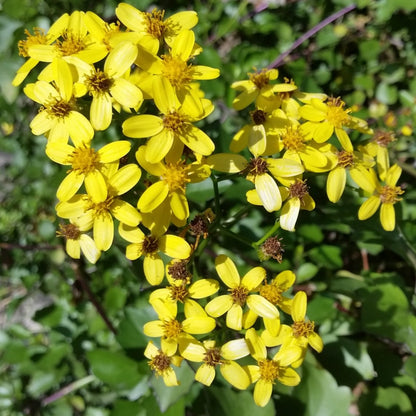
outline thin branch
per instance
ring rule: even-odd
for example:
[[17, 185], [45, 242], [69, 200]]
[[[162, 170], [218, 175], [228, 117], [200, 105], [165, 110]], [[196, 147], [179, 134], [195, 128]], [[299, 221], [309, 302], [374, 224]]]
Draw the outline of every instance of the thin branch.
[[71, 262], [71, 264], [73, 269], [76, 275], [77, 280], [79, 281], [83, 289], [101, 317], [111, 332], [112, 332], [115, 336], [117, 332], [115, 328], [112, 324], [107, 315], [103, 307], [98, 301], [92, 291], [87, 281], [87, 277], [85, 272], [81, 266], [80, 268], [80, 262], [75, 260]]
[[296, 40], [290, 47], [288, 50], [278, 56], [268, 67], [269, 69], [278, 67], [285, 63], [286, 58], [298, 47], [304, 42], [308, 39], [314, 35], [324, 27], [349, 12], [353, 10], [357, 7], [355, 4], [350, 4], [352, 5], [346, 7], [335, 13], [323, 20]]

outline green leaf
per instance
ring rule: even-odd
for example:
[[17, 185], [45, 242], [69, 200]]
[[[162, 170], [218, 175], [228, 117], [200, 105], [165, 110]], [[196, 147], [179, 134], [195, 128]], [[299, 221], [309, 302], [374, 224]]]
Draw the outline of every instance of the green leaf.
[[388, 337], [397, 342], [406, 342], [409, 331], [409, 306], [407, 298], [401, 288], [392, 283], [379, 283], [371, 287], [367, 288], [362, 295], [361, 323], [364, 330], [383, 337]]
[[246, 391], [234, 391], [230, 388], [223, 388], [211, 386], [207, 394], [214, 396], [215, 400], [210, 400], [210, 402], [214, 402], [217, 407], [212, 410], [211, 414], [223, 414], [229, 416], [273, 416], [276, 414], [272, 399], [264, 408], [262, 408], [257, 406], [254, 401], [252, 392]]
[[304, 263], [300, 265], [296, 271], [296, 282], [299, 283], [309, 280], [315, 276], [319, 269], [315, 264], [311, 263]]
[[321, 230], [320, 226], [317, 224], [304, 224], [297, 228], [297, 232], [300, 236], [304, 237], [306, 241], [308, 241], [316, 243], [321, 243], [324, 238], [323, 232]]
[[135, 386], [140, 380], [143, 375], [139, 371], [137, 362], [131, 359], [119, 352], [114, 352], [102, 349], [98, 349], [87, 352], [87, 357], [90, 363], [92, 371], [96, 377], [105, 383], [119, 390], [129, 389]]
[[412, 404], [408, 396], [401, 389], [394, 387], [389, 387], [385, 388], [381, 387], [373, 388], [368, 394], [362, 396], [359, 401], [360, 414], [366, 415], [389, 416], [393, 415], [396, 416], [413, 416], [414, 414]]
[[125, 316], [118, 327], [117, 338], [118, 342], [125, 348], [143, 348], [146, 346], [149, 339], [143, 332], [143, 328], [144, 324], [152, 320], [157, 319], [157, 315], [151, 305], [144, 298], [138, 307], [127, 307], [125, 310]]
[[396, 86], [392, 85], [388, 85], [387, 82], [380, 82], [377, 87], [376, 89], [376, 93], [375, 94], [377, 99], [381, 102], [385, 104], [393, 104], [397, 101], [398, 97], [398, 91]]
[[169, 387], [165, 385], [162, 377], [152, 377], [151, 382], [152, 388], [153, 388], [156, 400], [162, 413], [184, 396], [189, 392], [194, 382], [195, 373], [191, 369], [184, 361], [179, 368], [174, 367], [177, 378], [180, 382], [180, 386]]
[[351, 392], [349, 388], [344, 386], [338, 386], [332, 375], [323, 368], [318, 368], [315, 364], [305, 361], [302, 367], [302, 381], [296, 388], [294, 395], [298, 398], [305, 404], [305, 411], [302, 416], [346, 416], [350, 415], [349, 410], [351, 399]]
[[319, 266], [331, 269], [338, 269], [342, 267], [343, 263], [341, 256], [341, 248], [338, 246], [327, 245], [323, 244], [310, 250], [309, 255], [312, 261]]
[[107, 289], [104, 298], [104, 307], [107, 312], [111, 314], [116, 312], [122, 309], [125, 304], [127, 296], [127, 291], [125, 288], [114, 286]]

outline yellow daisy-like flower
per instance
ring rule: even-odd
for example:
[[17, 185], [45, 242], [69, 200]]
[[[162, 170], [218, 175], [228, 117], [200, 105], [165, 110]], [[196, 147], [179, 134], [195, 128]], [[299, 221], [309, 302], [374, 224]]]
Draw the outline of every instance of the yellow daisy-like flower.
[[116, 47], [120, 42], [129, 41], [136, 43], [138, 41], [138, 37], [137, 33], [120, 30], [120, 22], [113, 23], [115, 22], [108, 23], [92, 11], [87, 11], [85, 15], [85, 24], [89, 33], [96, 44], [103, 44], [109, 52]]
[[302, 125], [304, 132], [319, 143], [325, 142], [335, 133], [343, 149], [350, 152], [354, 150], [350, 139], [347, 133], [344, 129], [346, 127], [365, 131], [371, 133], [372, 131], [366, 125], [365, 121], [350, 115], [351, 109], [345, 109], [345, 103], [339, 98], [330, 97], [326, 103], [318, 99], [312, 99], [310, 103], [303, 106], [299, 109], [300, 116], [308, 121]]
[[188, 63], [195, 53], [195, 36], [193, 32], [189, 30], [185, 30], [180, 32], [171, 45], [170, 52], [159, 57], [158, 56], [143, 52], [139, 53], [136, 63], [142, 69], [153, 75], [155, 80], [159, 78], [167, 80], [172, 87], [177, 98], [182, 102], [185, 97], [189, 95], [188, 100], [193, 104], [189, 108], [190, 114], [196, 117], [204, 112], [204, 108], [201, 101], [201, 92], [196, 81], [214, 79], [218, 77], [220, 73], [218, 69], [200, 65], [196, 65]]
[[150, 137], [146, 149], [146, 160], [151, 163], [155, 163], [159, 162], [168, 155], [171, 150], [175, 152], [176, 159], [178, 159], [182, 153], [183, 146], [186, 146], [194, 152], [204, 156], [210, 155], [214, 151], [215, 146], [211, 139], [201, 130], [193, 125], [192, 123], [202, 119], [209, 115], [213, 109], [212, 103], [208, 100], [203, 100], [204, 106], [204, 113], [197, 117], [192, 116], [194, 105], [186, 96], [182, 103], [178, 102], [174, 91], [168, 80], [163, 78], [159, 78], [154, 81], [153, 87], [154, 93], [154, 100], [156, 105], [163, 115], [163, 117], [147, 114], [138, 115], [131, 117], [124, 122], [122, 126], [123, 132], [127, 137], [138, 138], [145, 138]]
[[155, 346], [152, 341], [149, 341], [144, 352], [144, 356], [149, 359], [148, 363], [150, 368], [155, 372], [156, 376], [162, 376], [164, 382], [166, 386], [175, 386], [179, 385], [175, 372], [171, 366], [172, 364], [178, 367], [181, 365], [183, 358], [177, 355], [170, 355]]
[[[122, 42], [113, 48], [105, 60], [103, 70], [97, 69], [93, 66], [75, 57], [69, 57], [65, 60], [75, 65], [84, 88], [92, 97], [90, 112], [90, 120], [92, 125], [95, 130], [106, 130], [112, 121], [112, 111], [113, 105], [119, 105], [129, 108], [138, 109], [143, 101], [143, 95], [140, 89], [123, 76], [128, 72], [136, 57], [137, 53], [137, 48], [132, 42]], [[80, 92], [80, 85], [78, 84], [78, 89]]]
[[[84, 182], [87, 194], [92, 195], [107, 195], [107, 186], [106, 181], [101, 171], [104, 164], [117, 161], [128, 153], [131, 147], [130, 143], [126, 141], [117, 141], [108, 144], [96, 151], [87, 144], [82, 142], [74, 147], [70, 145], [59, 141], [49, 142], [46, 147], [46, 153], [50, 159], [57, 163], [64, 165], [71, 166], [68, 174], [61, 183], [57, 191], [57, 198], [61, 201], [67, 201], [76, 193]], [[96, 199], [102, 199], [102, 197], [96, 197]]]
[[181, 356], [187, 360], [198, 363], [202, 363], [195, 372], [195, 380], [207, 386], [211, 385], [215, 377], [216, 369], [218, 367], [223, 377], [234, 387], [241, 390], [245, 390], [250, 384], [250, 378], [246, 371], [235, 361], [250, 354], [246, 341], [242, 338], [229, 341], [221, 346], [217, 346], [215, 341], [211, 340], [200, 342], [195, 339], [187, 338], [182, 338], [179, 343], [179, 351]]
[[273, 385], [278, 381], [287, 386], [297, 386], [301, 381], [300, 377], [291, 365], [298, 360], [302, 353], [301, 347], [291, 345], [282, 346], [272, 359], [267, 358], [267, 351], [260, 337], [253, 331], [247, 336], [250, 347], [252, 356], [256, 359], [258, 365], [248, 365], [247, 369], [250, 375], [251, 381], [255, 384], [253, 396], [256, 404], [262, 407], [266, 406], [270, 399], [273, 389]]
[[345, 150], [340, 151], [336, 152], [337, 163], [329, 173], [327, 178], [326, 189], [329, 200], [335, 203], [340, 199], [344, 191], [347, 179], [347, 171], [349, 171], [353, 177], [360, 176], [362, 171], [374, 166], [374, 159], [370, 156], [358, 151], [349, 152]]
[[243, 308], [246, 305], [258, 315], [264, 318], [273, 319], [278, 319], [279, 313], [275, 306], [263, 297], [257, 294], [259, 286], [266, 276], [266, 271], [261, 267], [256, 267], [248, 271], [241, 279], [237, 269], [233, 261], [228, 257], [224, 255], [219, 255], [215, 261], [216, 270], [220, 278], [226, 285], [229, 288], [230, 294], [222, 295], [216, 297], [209, 302], [205, 307], [206, 312], [210, 315], [216, 318], [226, 313], [226, 326], [232, 329], [239, 330], [243, 329]]
[[130, 204], [119, 197], [134, 187], [140, 178], [141, 172], [138, 166], [134, 164], [128, 164], [119, 169], [106, 179], [107, 187], [107, 191], [104, 196], [101, 192], [95, 193], [93, 190], [91, 195], [81, 194], [76, 194], [67, 201], [59, 202], [56, 207], [57, 215], [62, 218], [76, 219], [81, 217], [83, 221], [89, 220], [93, 222], [93, 237], [98, 249], [104, 251], [108, 250], [111, 246], [114, 236], [114, 227], [113, 216], [122, 223], [135, 228], [141, 220], [141, 216], [137, 209]]
[[89, 142], [94, 135], [94, 131], [88, 119], [78, 111], [73, 93], [73, 77], [69, 66], [63, 59], [55, 59], [52, 63], [53, 78], [56, 86], [42, 80], [38, 81], [33, 84], [28, 84], [24, 89], [25, 94], [34, 101], [42, 105], [40, 111], [31, 122], [30, 126], [33, 134], [38, 135], [45, 134], [49, 141], [58, 141], [67, 142], [70, 136], [74, 143]]
[[[259, 294], [269, 301], [271, 303], [290, 315], [291, 311], [292, 299], [283, 296], [283, 293], [293, 286], [296, 278], [295, 275], [292, 271], [287, 270], [280, 273], [269, 283], [265, 280], [259, 288]], [[273, 319], [263, 318], [265, 327], [272, 335], [277, 336], [280, 329], [280, 319]], [[251, 328], [254, 324], [258, 316], [250, 309], [244, 316], [244, 328]]]
[[280, 191], [283, 199], [285, 202], [283, 205], [280, 216], [280, 225], [282, 229], [294, 232], [300, 209], [311, 211], [315, 208], [315, 202], [309, 194], [309, 189], [305, 180], [298, 178], [294, 179], [290, 178], [285, 180], [287, 187], [280, 187]]
[[363, 151], [376, 158], [376, 162], [377, 170], [379, 176], [381, 180], [385, 180], [387, 171], [390, 167], [390, 160], [388, 151], [388, 147], [390, 143], [396, 140], [393, 132], [390, 132], [382, 130], [377, 130], [369, 143], [365, 145]]
[[393, 164], [387, 171], [383, 186], [378, 179], [374, 170], [361, 170], [356, 174], [352, 174], [352, 178], [356, 182], [358, 186], [371, 195], [361, 206], [358, 212], [358, 219], [363, 220], [370, 218], [377, 210], [380, 206], [380, 219], [383, 229], [387, 231], [393, 231], [395, 227], [395, 215], [394, 204], [402, 199], [398, 196], [404, 193], [400, 186], [396, 186], [401, 174], [402, 170], [397, 164]]
[[79, 219], [72, 219], [69, 224], [60, 224], [60, 228], [57, 232], [57, 236], [66, 238], [66, 251], [69, 256], [75, 259], [80, 259], [81, 251], [90, 263], [95, 264], [99, 258], [101, 253], [97, 247], [93, 239], [87, 234], [85, 232], [89, 231], [92, 227], [92, 223], [89, 221], [82, 221]]
[[191, 248], [187, 242], [182, 238], [178, 236], [170, 234], [158, 235], [153, 232], [147, 235], [139, 228], [129, 226], [125, 224], [121, 223], [119, 227], [119, 233], [123, 238], [131, 243], [126, 249], [126, 257], [130, 260], [135, 260], [144, 255], [143, 265], [144, 273], [146, 278], [151, 285], [157, 285], [161, 283], [164, 277], [164, 264], [162, 259], [159, 254], [160, 252], [172, 258], [185, 259], [189, 257], [191, 253]]
[[255, 101], [260, 106], [265, 104], [273, 97], [275, 93], [293, 91], [297, 88], [295, 85], [286, 83], [276, 84], [270, 83], [278, 78], [278, 69], [263, 69], [260, 71], [248, 74], [249, 79], [235, 82], [230, 86], [241, 93], [234, 99], [232, 104], [234, 109], [238, 110], [242, 110]]
[[65, 28], [60, 34], [61, 39], [58, 38], [53, 44], [37, 44], [28, 46], [27, 54], [32, 58], [42, 62], [51, 62], [57, 58], [71, 56], [75, 56], [88, 63], [94, 63], [103, 59], [108, 53], [107, 46], [103, 43], [98, 43], [88, 34], [88, 30], [85, 21], [85, 13], [81, 11], [74, 11], [69, 17]]
[[230, 144], [230, 152], [238, 153], [248, 146], [251, 153], [261, 156], [264, 155], [271, 155], [281, 151], [281, 142], [279, 139], [280, 134], [286, 130], [292, 123], [281, 109], [270, 108], [264, 107], [258, 107], [254, 110], [250, 112], [252, 123], [245, 126], [235, 134]]
[[[187, 165], [184, 160], [180, 160], [164, 163], [160, 162], [154, 163], [150, 163], [146, 160], [147, 150], [147, 146], [141, 146], [136, 153], [137, 160], [144, 170], [155, 177], [161, 178], [160, 180], [152, 184], [146, 189], [138, 200], [137, 206], [141, 213], [155, 214], [158, 208], [162, 206], [162, 212], [157, 212], [156, 215], [161, 221], [158, 228], [164, 228], [169, 225], [172, 214], [180, 221], [185, 221], [189, 216], [189, 207], [185, 192], [187, 183], [194, 183], [204, 181], [210, 174], [209, 166], [197, 161]], [[161, 214], [164, 218], [160, 218]]]
[[292, 366], [296, 368], [300, 366], [306, 354], [308, 344], [317, 352], [321, 352], [323, 348], [323, 342], [320, 336], [315, 331], [315, 325], [313, 321], [306, 320], [305, 318], [307, 306], [307, 295], [302, 291], [297, 292], [292, 301], [291, 316], [294, 323], [290, 326], [285, 324], [281, 326], [279, 333], [276, 337], [266, 329], [260, 336], [267, 347], [274, 347], [279, 345], [288, 346], [297, 346], [301, 349], [301, 353], [297, 360], [292, 363]]
[[12, 85], [17, 86], [21, 84], [26, 78], [30, 72], [40, 61], [29, 56], [28, 51], [29, 48], [37, 45], [50, 45], [65, 32], [69, 20], [69, 16], [66, 12], [52, 24], [47, 33], [40, 28], [34, 28], [33, 35], [27, 30], [25, 30], [26, 40], [20, 40], [18, 43], [19, 55], [25, 58], [28, 58], [22, 66], [18, 69], [15, 77], [12, 82]]
[[146, 42], [152, 53], [157, 54], [163, 40], [170, 46], [175, 38], [184, 30], [193, 28], [198, 23], [198, 17], [196, 11], [185, 11], [176, 13], [165, 19], [164, 17], [165, 11], [154, 9], [150, 12], [142, 12], [131, 5], [126, 3], [120, 3], [116, 9], [116, 14], [119, 20], [130, 30], [139, 34], [142, 38], [147, 36]]
[[177, 259], [166, 266], [166, 277], [170, 284], [171, 285], [164, 288], [154, 290], [150, 295], [149, 299], [149, 303], [152, 303], [154, 299], [158, 298], [164, 301], [180, 302], [184, 304], [185, 315], [190, 315], [189, 308], [198, 307], [194, 304], [197, 302], [193, 299], [202, 299], [210, 296], [219, 291], [219, 282], [215, 279], [200, 279], [188, 285], [188, 275], [184, 276], [180, 276], [180, 279], [176, 274], [174, 278], [171, 272], [178, 269], [175, 267], [180, 259]]
[[304, 170], [303, 166], [298, 162], [287, 159], [282, 159], [264, 158], [256, 156], [248, 161], [242, 155], [234, 154], [218, 153], [208, 157], [205, 162], [210, 165], [212, 169], [229, 173], [246, 172], [246, 178], [255, 185], [255, 189], [247, 191], [247, 198], [249, 202], [258, 205], [263, 205], [268, 212], [276, 211], [280, 209], [282, 204], [282, 197], [278, 186], [275, 179], [289, 178], [301, 174]]
[[143, 328], [145, 335], [152, 337], [161, 337], [161, 345], [162, 349], [166, 354], [171, 355], [175, 354], [178, 348], [178, 344], [183, 337], [189, 336], [189, 334], [198, 335], [206, 334], [212, 331], [216, 325], [215, 319], [207, 316], [202, 308], [198, 309], [192, 310], [193, 314], [187, 316], [182, 322], [177, 319], [177, 302], [165, 302], [160, 299], [155, 299], [152, 304], [153, 307], [158, 314], [159, 320], [151, 321], [146, 323]]
[[315, 172], [324, 172], [330, 170], [333, 166], [335, 162], [335, 158], [333, 154], [330, 150], [335, 148], [331, 145], [326, 143], [317, 143], [304, 135], [302, 130], [301, 125], [293, 125], [289, 127], [282, 133], [281, 138], [282, 148], [286, 150], [283, 157], [296, 161], [304, 166], [306, 171]]

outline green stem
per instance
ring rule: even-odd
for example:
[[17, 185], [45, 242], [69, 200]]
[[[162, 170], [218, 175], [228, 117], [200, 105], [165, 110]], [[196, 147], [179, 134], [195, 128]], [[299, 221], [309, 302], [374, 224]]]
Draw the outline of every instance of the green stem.
[[97, 378], [93, 375], [89, 375], [70, 384], [64, 387], [58, 391], [49, 396], [42, 400], [41, 404], [44, 407], [51, 403], [72, 392], [90, 383], [96, 379]]
[[224, 234], [235, 240], [240, 242], [251, 247], [252, 246], [252, 242], [238, 234], [235, 233], [227, 229], [220, 225], [218, 225], [216, 229], [216, 232]]
[[277, 219], [276, 219], [273, 226], [270, 229], [263, 237], [256, 242], [252, 243], [252, 245], [255, 249], [256, 248], [262, 244], [266, 239], [270, 237], [274, 234], [276, 233], [280, 226], [280, 221]]

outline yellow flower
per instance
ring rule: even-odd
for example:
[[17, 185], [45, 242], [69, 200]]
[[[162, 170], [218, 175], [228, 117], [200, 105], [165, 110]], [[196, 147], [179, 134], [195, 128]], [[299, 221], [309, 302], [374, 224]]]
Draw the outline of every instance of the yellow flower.
[[[192, 308], [197, 307], [195, 299], [203, 299], [216, 293], [219, 289], [219, 284], [217, 280], [213, 279], [200, 279], [188, 285], [187, 281], [188, 279], [179, 278], [174, 278], [170, 272], [180, 259], [178, 257], [174, 262], [167, 266], [166, 271], [166, 276], [170, 284], [171, 285], [164, 288], [154, 290], [150, 295], [149, 299], [149, 303], [153, 303], [153, 300], [158, 298], [164, 301], [180, 302], [184, 304], [185, 316], [190, 314], [189, 310]], [[190, 278], [187, 275], [186, 278]]]
[[65, 32], [69, 20], [69, 16], [66, 12], [52, 24], [47, 33], [46, 33], [40, 28], [34, 28], [33, 36], [28, 30], [25, 30], [26, 40], [22, 40], [18, 42], [19, 53], [23, 58], [28, 58], [22, 66], [18, 69], [15, 77], [12, 82], [12, 85], [17, 86], [21, 84], [26, 78], [30, 72], [40, 61], [29, 56], [28, 49], [36, 45], [50, 45]]
[[41, 80], [33, 84], [28, 84], [24, 89], [25, 94], [34, 101], [42, 105], [40, 112], [35, 116], [30, 125], [33, 134], [38, 135], [45, 134], [49, 141], [56, 141], [67, 142], [70, 137], [75, 144], [86, 143], [90, 141], [94, 135], [94, 131], [88, 119], [78, 111], [73, 93], [73, 77], [69, 66], [64, 60], [57, 58], [52, 63], [53, 76], [56, 87], [48, 82]]
[[327, 178], [326, 189], [329, 200], [335, 203], [340, 199], [344, 191], [347, 179], [347, 171], [349, 171], [353, 177], [360, 176], [362, 171], [374, 165], [374, 159], [370, 156], [358, 151], [349, 152], [345, 150], [342, 150], [336, 153], [337, 161], [336, 165], [329, 173]]
[[178, 34], [184, 30], [193, 28], [198, 23], [198, 17], [196, 11], [185, 11], [176, 13], [165, 19], [164, 16], [164, 10], [153, 9], [152, 12], [143, 12], [126, 3], [120, 3], [116, 9], [116, 14], [119, 20], [130, 30], [139, 34], [141, 38], [146, 37], [146, 42], [152, 53], [157, 54], [163, 40], [170, 46]]
[[386, 174], [390, 166], [390, 160], [388, 151], [388, 147], [391, 142], [395, 141], [395, 137], [393, 132], [391, 132], [380, 130], [376, 130], [373, 137], [369, 143], [364, 146], [363, 151], [376, 158], [376, 162], [377, 170], [379, 176], [381, 180], [385, 180]]
[[88, 33], [87, 27], [85, 23], [85, 13], [81, 11], [74, 11], [68, 18], [66, 27], [61, 31], [60, 36], [62, 39], [58, 39], [52, 44], [35, 44], [28, 47], [27, 54], [31, 57], [42, 62], [52, 62], [54, 59], [69, 56], [75, 56], [88, 63], [94, 63], [103, 59], [108, 54], [107, 46], [103, 43], [97, 43]]
[[[149, 73], [154, 75], [154, 81], [161, 78], [167, 81], [172, 86], [176, 98], [183, 102], [186, 96], [190, 96], [187, 100], [192, 104], [188, 110], [190, 115], [196, 117], [204, 113], [204, 108], [200, 98], [203, 94], [195, 81], [214, 79], [218, 77], [220, 73], [218, 69], [200, 65], [189, 64], [188, 61], [192, 58], [195, 53], [195, 36], [193, 32], [189, 30], [182, 30], [174, 40], [171, 46], [169, 53], [163, 54], [160, 59], [158, 56], [143, 52], [139, 53], [136, 63], [138, 66]], [[153, 94], [156, 99], [157, 90]]]
[[207, 157], [206, 162], [215, 170], [231, 173], [246, 172], [246, 178], [255, 185], [255, 189], [247, 192], [247, 198], [249, 202], [258, 205], [263, 205], [268, 212], [276, 211], [280, 209], [282, 204], [282, 197], [275, 179], [289, 178], [301, 174], [304, 170], [301, 164], [295, 161], [288, 159], [282, 159], [264, 158], [256, 156], [248, 161], [241, 155], [235, 154], [218, 153]]
[[207, 386], [211, 385], [215, 377], [215, 370], [218, 366], [223, 377], [233, 386], [240, 390], [244, 390], [250, 385], [250, 379], [246, 371], [235, 361], [250, 354], [246, 341], [242, 338], [229, 341], [221, 346], [217, 346], [215, 341], [211, 340], [200, 342], [198, 340], [189, 338], [182, 338], [179, 343], [179, 351], [181, 356], [187, 360], [198, 363], [202, 363], [195, 372], [195, 380]]
[[90, 263], [95, 264], [99, 258], [101, 253], [97, 247], [93, 239], [87, 234], [84, 233], [92, 228], [92, 223], [89, 221], [84, 221], [72, 219], [69, 224], [60, 224], [60, 230], [56, 232], [58, 236], [66, 238], [66, 251], [69, 256], [75, 259], [80, 259], [81, 251]]
[[304, 166], [306, 171], [317, 172], [324, 172], [330, 170], [336, 161], [330, 150], [334, 147], [326, 143], [317, 143], [304, 135], [302, 130], [301, 125], [292, 125], [283, 132], [281, 136], [282, 148], [285, 149], [284, 158], [290, 159], [296, 161]]
[[275, 93], [281, 92], [292, 91], [297, 88], [295, 85], [286, 83], [278, 84], [273, 84], [269, 81], [275, 81], [278, 77], [278, 69], [263, 69], [260, 71], [248, 74], [249, 78], [248, 80], [237, 81], [232, 84], [231, 88], [242, 92], [234, 99], [232, 104], [234, 109], [241, 110], [249, 105], [256, 100], [256, 104], [261, 106], [273, 97]]
[[257, 365], [248, 365], [247, 368], [249, 372], [251, 380], [255, 384], [253, 396], [256, 404], [262, 407], [266, 406], [270, 399], [273, 390], [273, 386], [277, 380], [287, 386], [297, 386], [300, 382], [300, 378], [294, 369], [290, 367], [293, 363], [297, 361], [301, 355], [302, 351], [300, 347], [290, 345], [281, 347], [271, 360], [267, 356], [267, 351], [261, 339], [253, 330], [247, 337], [253, 358], [257, 360]]
[[171, 354], [170, 355], [155, 346], [152, 341], [149, 341], [144, 352], [144, 356], [150, 360], [148, 363], [150, 368], [155, 372], [156, 376], [162, 376], [164, 382], [166, 386], [175, 386], [179, 385], [175, 372], [171, 366], [172, 364], [178, 367], [181, 365], [182, 359], [180, 356]]
[[130, 143], [126, 141], [116, 141], [108, 144], [96, 151], [87, 144], [82, 142], [74, 147], [70, 145], [59, 141], [49, 142], [46, 147], [46, 153], [48, 157], [59, 164], [72, 166], [68, 174], [61, 183], [57, 191], [57, 198], [61, 201], [67, 201], [76, 193], [84, 182], [87, 194], [107, 195], [107, 185], [104, 177], [101, 171], [104, 164], [117, 161], [128, 153], [131, 147]]
[[[87, 63], [76, 57], [67, 57], [66, 61], [72, 63], [77, 69], [81, 81], [85, 90], [92, 96], [92, 100], [90, 110], [90, 120], [92, 125], [95, 130], [105, 130], [110, 124], [112, 120], [112, 106], [119, 105], [129, 108], [138, 109], [143, 101], [143, 95], [140, 89], [124, 77], [129, 70], [135, 59], [137, 54], [137, 48], [132, 42], [122, 42], [113, 48], [105, 60], [103, 70], [94, 68], [94, 66]], [[80, 91], [80, 85], [77, 86]]]
[[349, 137], [343, 127], [347, 127], [368, 132], [373, 132], [366, 125], [365, 121], [350, 115], [351, 109], [344, 109], [345, 103], [339, 98], [329, 98], [326, 103], [318, 99], [311, 99], [310, 104], [303, 105], [299, 110], [300, 116], [308, 121], [301, 126], [305, 133], [319, 143], [325, 142], [335, 133], [343, 149], [350, 152], [354, 150]]
[[178, 344], [182, 338], [189, 336], [189, 334], [200, 335], [210, 333], [215, 327], [216, 323], [214, 319], [206, 315], [202, 308], [196, 310], [195, 314], [188, 316], [182, 321], [177, 320], [177, 304], [174, 302], [165, 302], [160, 299], [155, 299], [152, 305], [158, 315], [159, 319], [145, 323], [143, 330], [145, 334], [150, 337], [161, 337], [161, 348], [166, 354], [171, 355], [175, 354], [178, 348]]
[[[154, 163], [150, 163], [146, 160], [147, 150], [147, 145], [140, 147], [136, 153], [136, 157], [138, 162], [148, 173], [161, 179], [148, 187], [139, 198], [137, 206], [141, 213], [155, 214], [161, 220], [158, 228], [164, 228], [168, 226], [170, 222], [172, 214], [180, 221], [185, 221], [189, 216], [189, 207], [185, 192], [187, 183], [194, 183], [202, 181], [210, 175], [210, 170], [208, 166], [197, 161], [187, 165], [184, 160], [180, 160], [164, 163], [160, 162]], [[159, 207], [163, 208], [162, 212], [154, 213]], [[161, 214], [164, 218], [160, 218]]]
[[299, 214], [300, 209], [311, 211], [315, 208], [315, 202], [309, 194], [309, 189], [305, 182], [307, 181], [297, 178], [294, 179], [290, 178], [285, 180], [288, 186], [284, 187], [280, 187], [280, 191], [285, 202], [283, 205], [280, 216], [280, 225], [282, 229], [289, 231], [294, 231], [296, 222]]
[[369, 170], [361, 170], [356, 174], [352, 175], [353, 179], [360, 188], [371, 195], [361, 206], [358, 212], [358, 219], [363, 220], [370, 218], [377, 210], [380, 206], [380, 219], [383, 229], [387, 231], [393, 231], [395, 227], [395, 215], [394, 204], [402, 199], [398, 196], [404, 193], [400, 186], [396, 186], [398, 180], [401, 174], [402, 170], [397, 164], [393, 164], [387, 171], [385, 179], [385, 185], [382, 185], [378, 179], [373, 169]]
[[159, 162], [168, 155], [171, 150], [174, 151], [177, 159], [180, 157], [183, 147], [186, 146], [196, 153], [206, 156], [211, 154], [214, 150], [215, 146], [211, 139], [201, 130], [191, 123], [202, 119], [210, 114], [213, 109], [212, 103], [208, 100], [202, 101], [206, 104], [203, 114], [197, 117], [191, 116], [188, 110], [190, 108], [192, 114], [194, 106], [192, 101], [190, 103], [187, 95], [182, 103], [178, 103], [176, 96], [170, 83], [165, 78], [159, 78], [154, 81], [154, 100], [156, 105], [163, 115], [163, 117], [147, 114], [132, 116], [123, 123], [122, 127], [124, 136], [136, 138], [144, 138], [151, 137], [147, 143], [146, 152], [146, 160], [151, 163], [155, 163]]
[[163, 253], [171, 258], [184, 259], [188, 258], [191, 253], [191, 248], [187, 242], [181, 237], [170, 234], [160, 235], [152, 233], [145, 235], [143, 231], [139, 228], [129, 226], [125, 224], [121, 223], [119, 227], [119, 233], [123, 238], [131, 243], [126, 249], [126, 257], [130, 260], [135, 260], [144, 255], [143, 267], [145, 276], [151, 285], [157, 285], [161, 283], [164, 277], [164, 263], [158, 252]]
[[[265, 280], [259, 288], [259, 294], [270, 302], [286, 313], [290, 314], [291, 312], [292, 299], [283, 296], [282, 293], [288, 290], [294, 283], [296, 278], [294, 272], [287, 270], [280, 273], [272, 280], [270, 284]], [[280, 319], [273, 319], [263, 318], [265, 327], [273, 336], [277, 336], [280, 329]], [[244, 316], [244, 328], [251, 328], [254, 324], [257, 316], [251, 309]]]
[[252, 154], [260, 155], [271, 155], [281, 151], [281, 144], [279, 137], [284, 130], [292, 124], [286, 115], [281, 109], [269, 108], [266, 106], [258, 107], [249, 113], [253, 123], [246, 125], [235, 134], [230, 144], [230, 152], [237, 153], [248, 147]]
[[206, 312], [210, 315], [216, 318], [226, 313], [226, 323], [227, 327], [237, 330], [241, 330], [243, 326], [243, 307], [246, 305], [258, 315], [264, 318], [273, 319], [278, 319], [279, 313], [275, 306], [263, 297], [257, 294], [259, 286], [266, 276], [266, 271], [261, 267], [256, 267], [247, 272], [241, 279], [237, 269], [233, 261], [228, 257], [224, 255], [219, 255], [215, 261], [216, 270], [220, 278], [226, 285], [231, 293], [226, 295], [220, 295], [211, 300], [205, 307]]
[[85, 194], [77, 194], [67, 201], [59, 202], [56, 207], [57, 215], [62, 218], [75, 219], [80, 218], [84, 221], [89, 220], [93, 222], [93, 237], [98, 249], [104, 251], [108, 250], [111, 246], [114, 236], [114, 227], [113, 216], [122, 223], [134, 227], [140, 223], [141, 217], [137, 209], [119, 197], [130, 190], [139, 181], [141, 174], [139, 167], [134, 164], [128, 164], [119, 169], [106, 179], [107, 183], [107, 192], [104, 194], [94, 192], [89, 196]]
[[302, 291], [297, 292], [292, 301], [291, 315], [293, 322], [291, 326], [283, 324], [277, 336], [270, 333], [267, 329], [261, 334], [261, 338], [267, 347], [274, 347], [279, 345], [286, 346], [296, 346], [301, 349], [301, 353], [297, 360], [292, 363], [292, 366], [296, 368], [300, 366], [305, 356], [309, 344], [316, 352], [321, 352], [323, 348], [323, 342], [320, 336], [315, 331], [315, 325], [313, 321], [306, 320], [305, 318], [307, 306], [307, 295]]

